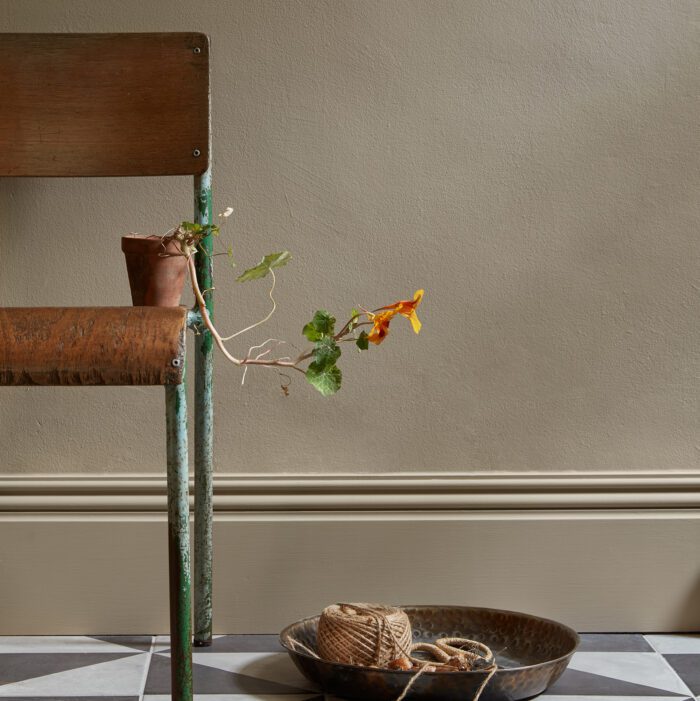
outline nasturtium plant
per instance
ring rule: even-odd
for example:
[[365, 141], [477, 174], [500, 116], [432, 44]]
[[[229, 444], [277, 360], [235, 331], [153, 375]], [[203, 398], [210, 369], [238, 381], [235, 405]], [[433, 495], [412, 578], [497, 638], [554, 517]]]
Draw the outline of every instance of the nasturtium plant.
[[286, 265], [291, 258], [289, 251], [281, 251], [283, 252], [269, 254], [264, 257], [258, 265], [248, 269], [237, 278], [237, 282], [245, 282], [256, 279], [260, 279], [266, 277], [271, 270]]
[[318, 390], [322, 395], [327, 396], [334, 394], [340, 389], [342, 381], [342, 372], [336, 365], [332, 365], [321, 368], [313, 361], [308, 367], [305, 374], [308, 382]]
[[313, 359], [306, 371], [306, 379], [311, 384], [322, 394], [326, 396], [333, 394], [339, 390], [342, 382], [342, 373], [336, 364], [341, 355], [341, 349], [333, 335], [335, 319], [324, 310], [318, 310], [311, 321], [304, 327], [303, 332], [307, 339], [316, 341], [310, 355]]
[[[412, 300], [404, 300], [370, 311], [361, 307], [352, 309], [349, 320], [336, 333], [336, 318], [324, 309], [317, 310], [310, 321], [303, 326], [302, 335], [313, 345], [296, 356], [274, 357], [273, 350], [286, 342], [271, 337], [260, 344], [251, 346], [243, 357], [233, 356], [226, 347], [226, 342], [265, 323], [275, 311], [276, 303], [273, 296], [276, 280], [275, 270], [285, 266], [291, 259], [291, 254], [286, 250], [265, 255], [258, 264], [246, 270], [235, 279], [240, 283], [272, 276], [272, 284], [268, 294], [272, 303], [272, 309], [263, 319], [226, 337], [222, 337], [214, 326], [205, 304], [204, 295], [209, 291], [200, 290], [193, 261], [195, 256], [224, 254], [212, 254], [201, 245], [207, 235], [220, 236], [219, 225], [184, 222], [162, 237], [164, 244], [173, 239], [186, 259], [192, 288], [196, 298], [202, 326], [211, 333], [213, 339], [226, 358], [233, 363], [244, 368], [243, 380], [249, 366], [256, 365], [276, 368], [286, 381], [281, 385], [284, 396], [288, 395], [289, 377], [285, 370], [295, 370], [305, 375], [307, 381], [324, 396], [335, 394], [341, 387], [343, 375], [337, 364], [341, 356], [341, 343], [353, 341], [360, 351], [367, 351], [370, 343], [378, 346], [388, 337], [391, 321], [398, 315], [408, 318], [415, 333], [419, 333], [421, 324], [416, 311], [425, 293], [422, 289], [415, 292]], [[225, 254], [233, 267], [233, 249], [229, 246]], [[218, 216], [228, 218], [234, 210], [230, 207]], [[359, 327], [371, 327], [358, 331]]]
[[303, 335], [311, 342], [318, 341], [325, 337], [333, 334], [336, 319], [324, 310], [318, 310], [310, 322], [305, 325], [302, 330]]
[[324, 367], [335, 364], [341, 355], [341, 351], [335, 339], [330, 336], [324, 336], [315, 343], [312, 353], [313, 361], [320, 367]]
[[199, 236], [203, 237], [209, 234], [216, 236], [220, 235], [220, 229], [218, 225], [210, 224], [201, 224], [190, 222], [181, 222], [180, 228], [194, 236]]
[[368, 334], [364, 329], [359, 335], [356, 340], [356, 345], [361, 351], [368, 350]]

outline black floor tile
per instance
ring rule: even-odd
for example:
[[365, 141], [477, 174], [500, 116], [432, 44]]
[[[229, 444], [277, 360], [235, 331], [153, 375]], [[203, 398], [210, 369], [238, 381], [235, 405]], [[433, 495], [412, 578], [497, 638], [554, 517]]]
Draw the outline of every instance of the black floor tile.
[[693, 694], [700, 694], [700, 654], [669, 654], [664, 656], [671, 666], [691, 690]]
[[280, 645], [278, 636], [273, 634], [252, 634], [248, 635], [240, 634], [238, 635], [227, 635], [219, 637], [213, 639], [211, 646], [205, 647], [194, 647], [193, 651], [197, 653], [210, 652], [218, 653], [239, 652], [285, 652], [284, 648]]
[[551, 695], [605, 696], [661, 696], [681, 698], [685, 695], [678, 694], [644, 685], [639, 685], [605, 676], [567, 669], [559, 680], [547, 690], [544, 696]]
[[[315, 693], [303, 688], [294, 687], [226, 671], [194, 663], [193, 668], [193, 685], [195, 694], [290, 694]], [[156, 653], [151, 660], [144, 694], [169, 694], [171, 689], [170, 664], [170, 658]]]
[[123, 654], [115, 653], [6, 653], [0, 654], [0, 685], [12, 683], [106, 662], [129, 657], [131, 653], [127, 652]]
[[578, 651], [583, 652], [654, 652], [654, 650], [641, 634], [615, 634], [593, 633], [580, 634], [581, 641]]

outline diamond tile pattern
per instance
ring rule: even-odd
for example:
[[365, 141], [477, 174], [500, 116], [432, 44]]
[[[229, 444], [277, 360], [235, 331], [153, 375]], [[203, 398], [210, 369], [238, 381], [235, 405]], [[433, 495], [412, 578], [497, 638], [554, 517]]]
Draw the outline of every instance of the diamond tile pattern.
[[[170, 701], [170, 650], [167, 636], [102, 636], [0, 637], [0, 701]], [[681, 701], [700, 698], [700, 635], [583, 634], [581, 646], [564, 675], [541, 697], [543, 701]], [[212, 647], [195, 648], [193, 658], [195, 701], [333, 701], [337, 697], [325, 696], [300, 674], [280, 646], [275, 635], [216, 635]]]

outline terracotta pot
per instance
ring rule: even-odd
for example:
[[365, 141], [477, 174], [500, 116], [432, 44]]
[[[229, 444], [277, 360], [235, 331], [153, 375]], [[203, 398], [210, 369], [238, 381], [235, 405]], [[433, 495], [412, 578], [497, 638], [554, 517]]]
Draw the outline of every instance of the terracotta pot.
[[186, 274], [186, 258], [178, 254], [179, 248], [171, 241], [164, 247], [160, 236], [146, 236], [138, 234], [130, 234], [122, 237], [121, 247], [125, 255], [133, 306], [153, 306], [168, 307], [179, 306]]

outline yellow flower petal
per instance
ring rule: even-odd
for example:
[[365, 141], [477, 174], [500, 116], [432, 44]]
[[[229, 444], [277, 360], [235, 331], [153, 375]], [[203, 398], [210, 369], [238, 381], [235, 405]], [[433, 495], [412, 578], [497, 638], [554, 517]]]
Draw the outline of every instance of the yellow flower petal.
[[412, 325], [413, 330], [417, 334], [421, 331], [422, 325], [415, 312], [408, 317]]

